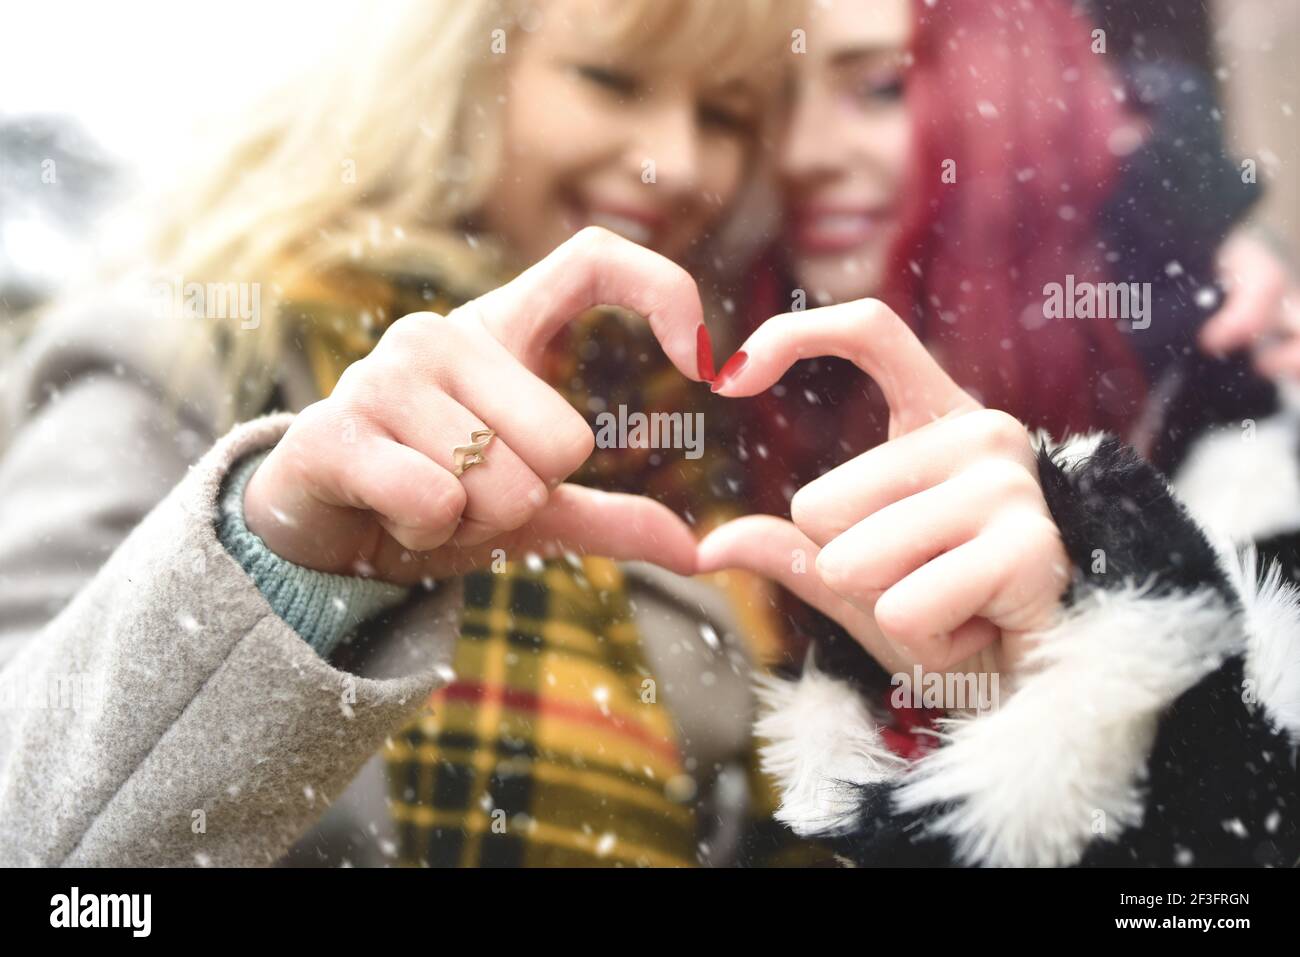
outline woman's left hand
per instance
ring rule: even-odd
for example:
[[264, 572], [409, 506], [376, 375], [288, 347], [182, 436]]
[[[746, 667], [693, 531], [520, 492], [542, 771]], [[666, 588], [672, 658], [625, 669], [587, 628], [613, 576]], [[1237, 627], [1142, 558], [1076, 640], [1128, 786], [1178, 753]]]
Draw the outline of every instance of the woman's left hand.
[[1263, 240], [1240, 228], [1223, 244], [1218, 257], [1221, 280], [1227, 291], [1227, 297], [1219, 311], [1206, 322], [1198, 334], [1201, 347], [1212, 354], [1221, 354], [1251, 346], [1256, 370], [1267, 378], [1300, 381], [1300, 283], [1287, 261]]
[[852, 361], [879, 383], [890, 409], [889, 440], [799, 489], [791, 504], [793, 523], [770, 516], [749, 516], [720, 526], [699, 545], [700, 572], [739, 567], [773, 578], [845, 627], [888, 670], [909, 672], [916, 663], [929, 672], [949, 669], [992, 645], [999, 672], [1014, 667], [1024, 650], [1022, 637], [1051, 624], [1070, 577], [1070, 564], [1039, 485], [1033, 445], [1026, 429], [1010, 415], [983, 407], [952, 381], [898, 316], [878, 300], [861, 301], [772, 318], [756, 331], [740, 350], [747, 356], [734, 373], [715, 382], [716, 391], [731, 397], [752, 396], [772, 386], [796, 360], [831, 354]]

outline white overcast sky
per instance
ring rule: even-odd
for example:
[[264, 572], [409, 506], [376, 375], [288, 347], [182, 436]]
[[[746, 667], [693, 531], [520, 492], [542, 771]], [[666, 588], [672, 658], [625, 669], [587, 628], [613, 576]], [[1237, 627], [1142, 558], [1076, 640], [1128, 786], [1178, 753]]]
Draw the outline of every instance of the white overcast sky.
[[131, 159], [144, 154], [191, 121], [211, 102], [244, 97], [301, 65], [303, 59], [328, 46], [361, 7], [361, 0], [81, 0], [0, 0], [0, 114], [47, 112], [74, 114], [107, 149]]

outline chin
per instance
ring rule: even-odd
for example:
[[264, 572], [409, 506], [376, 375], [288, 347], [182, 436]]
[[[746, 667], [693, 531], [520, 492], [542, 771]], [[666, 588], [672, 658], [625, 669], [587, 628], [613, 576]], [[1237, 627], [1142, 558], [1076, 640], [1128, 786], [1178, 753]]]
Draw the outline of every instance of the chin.
[[873, 253], [854, 253], [796, 257], [792, 265], [798, 287], [806, 291], [810, 307], [834, 304], [878, 295], [882, 270], [880, 258]]

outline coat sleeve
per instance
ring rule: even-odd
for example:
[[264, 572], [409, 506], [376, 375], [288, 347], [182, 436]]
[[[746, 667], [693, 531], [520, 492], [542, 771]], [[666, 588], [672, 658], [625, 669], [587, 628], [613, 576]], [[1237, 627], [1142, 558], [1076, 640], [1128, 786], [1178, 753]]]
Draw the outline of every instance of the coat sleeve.
[[109, 372], [82, 375], [32, 411], [0, 460], [0, 863], [8, 865], [244, 865], [273, 863], [320, 816], [389, 734], [409, 719], [447, 675], [433, 654], [420, 655], [454, 632], [461, 596], [454, 585], [427, 595], [405, 632], [399, 616], [378, 625], [385, 638], [372, 654], [376, 667], [345, 670], [322, 658], [270, 608], [255, 584], [217, 539], [218, 494], [232, 462], [277, 442], [293, 416], [276, 415], [235, 427], [186, 470], [181, 427], [156, 394]]
[[994, 706], [946, 722], [940, 746], [911, 764], [888, 752], [870, 704], [836, 675], [808, 667], [799, 681], [769, 684], [760, 728], [766, 765], [783, 786], [782, 820], [801, 833], [831, 835], [844, 855], [860, 864], [1071, 865], [1290, 865], [1300, 854], [1295, 746], [1300, 735], [1300, 595], [1275, 564], [1260, 572], [1254, 551], [1211, 539], [1171, 492], [1163, 477], [1114, 438], [1094, 436], [1056, 447], [1044, 442], [1039, 458], [1040, 483], [1076, 572], [1056, 624], [1038, 636], [1023, 672], [1004, 683]]

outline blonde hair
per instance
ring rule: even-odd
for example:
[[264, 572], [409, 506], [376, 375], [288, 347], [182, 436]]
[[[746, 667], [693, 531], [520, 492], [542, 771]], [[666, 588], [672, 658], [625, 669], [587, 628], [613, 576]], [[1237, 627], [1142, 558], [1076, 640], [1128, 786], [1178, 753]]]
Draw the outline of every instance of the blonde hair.
[[[362, 260], [394, 236], [459, 235], [458, 225], [481, 205], [499, 170], [501, 98], [500, 41], [516, 29], [532, 29], [537, 11], [527, 0], [408, 0], [395, 12], [391, 4], [380, 7], [388, 19], [370, 24], [368, 36], [349, 36], [345, 55], [329, 58], [253, 111], [235, 137], [186, 172], [179, 189], [155, 207], [167, 212], [150, 235], [146, 257], [164, 274], [199, 281], [259, 283], [260, 325], [233, 336], [219, 324], [195, 323], [208, 336], [223, 337], [224, 379], [250, 405], [263, 400], [285, 340], [279, 306], [285, 291], [297, 280], [350, 261]], [[789, 0], [592, 0], [602, 7], [589, 21], [597, 36], [648, 68], [706, 69], [718, 79], [764, 74], [789, 38]]]

